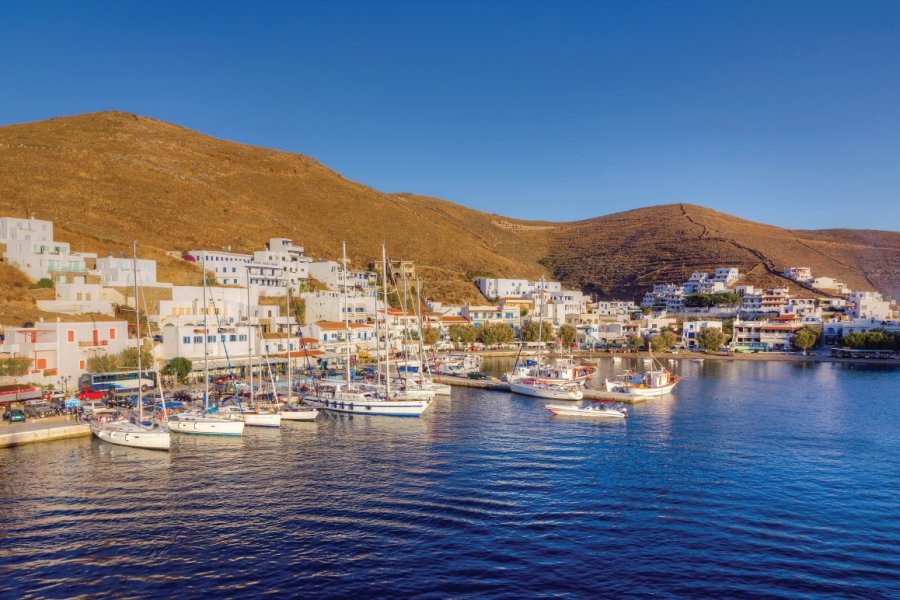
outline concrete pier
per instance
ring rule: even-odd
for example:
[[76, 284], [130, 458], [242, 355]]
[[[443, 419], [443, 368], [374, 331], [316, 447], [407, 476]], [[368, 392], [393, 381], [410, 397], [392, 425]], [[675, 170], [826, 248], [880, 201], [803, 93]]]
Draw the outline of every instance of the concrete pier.
[[[444, 375], [439, 377], [435, 377], [435, 381], [454, 386], [484, 389], [494, 391], [509, 392], [510, 388], [509, 384], [494, 378], [483, 380]], [[631, 403], [645, 402], [648, 398], [632, 396], [628, 394], [616, 392], [609, 392], [605, 390], [586, 388], [584, 391], [584, 399], [591, 400]]]
[[68, 421], [64, 417], [59, 417], [32, 422], [16, 423], [0, 427], [0, 448], [12, 447], [21, 445], [80, 437], [91, 436], [90, 425]]

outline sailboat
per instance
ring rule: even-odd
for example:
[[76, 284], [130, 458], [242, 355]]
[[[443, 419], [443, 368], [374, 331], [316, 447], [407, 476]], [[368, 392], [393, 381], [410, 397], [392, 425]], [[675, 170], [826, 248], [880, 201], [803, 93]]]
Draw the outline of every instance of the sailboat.
[[[91, 425], [92, 434], [102, 441], [117, 445], [154, 450], [169, 451], [171, 442], [169, 430], [165, 425], [145, 424], [143, 418], [143, 393], [142, 388], [138, 386], [138, 412], [137, 421], [129, 420], [123, 420], [107, 422], [98, 422]], [[138, 373], [142, 372], [140, 321], [140, 312], [138, 298], [138, 291], [136, 247], [136, 241], [133, 241], [133, 273], [135, 297], [137, 364]], [[158, 371], [156, 377], [161, 394], [162, 410], [164, 416], [166, 414], [165, 399]]]
[[204, 408], [202, 412], [197, 411], [182, 413], [173, 416], [169, 421], [169, 427], [171, 431], [178, 433], [196, 435], [242, 436], [245, 422], [211, 415], [209, 405], [208, 316], [205, 259], [204, 257], [202, 268], [203, 278], [203, 305], [204, 359]]
[[[307, 404], [332, 412], [388, 416], [419, 416], [431, 405], [432, 399], [419, 399], [399, 397], [391, 388], [389, 344], [389, 333], [385, 327], [385, 382], [383, 390], [377, 384], [364, 389], [352, 381], [350, 370], [350, 329], [349, 324], [346, 275], [347, 269], [346, 248], [343, 244], [343, 287], [345, 334], [345, 376], [343, 381], [327, 380], [321, 382], [308, 392], [304, 399]], [[387, 280], [386, 253], [383, 245], [382, 251], [384, 306], [388, 307], [387, 296]]]
[[287, 290], [286, 297], [287, 335], [287, 370], [288, 382], [287, 403], [281, 408], [281, 416], [282, 420], [293, 421], [315, 421], [318, 416], [319, 412], [316, 408], [304, 406], [297, 402], [293, 395], [293, 364], [291, 346], [291, 308], [290, 285]]
[[516, 376], [516, 371], [508, 377], [510, 390], [515, 393], [546, 399], [567, 400], [583, 400], [583, 390], [580, 382], [546, 378], [541, 376], [542, 370], [543, 297], [544, 293], [544, 276], [541, 280], [538, 336], [539, 344], [533, 375], [526, 375]]

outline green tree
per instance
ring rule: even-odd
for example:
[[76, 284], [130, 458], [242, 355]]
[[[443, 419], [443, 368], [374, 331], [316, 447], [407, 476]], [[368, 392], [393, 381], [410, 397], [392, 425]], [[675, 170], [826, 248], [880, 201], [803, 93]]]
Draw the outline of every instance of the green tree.
[[805, 353], [814, 346], [819, 336], [819, 330], [816, 328], [808, 326], [804, 326], [794, 334], [793, 345], [798, 349]]
[[455, 344], [457, 348], [469, 345], [477, 340], [478, 334], [475, 327], [468, 325], [455, 324], [450, 326], [448, 333], [451, 341]]
[[722, 331], [717, 328], [713, 328], [704, 328], [699, 331], [696, 338], [699, 346], [708, 352], [716, 352], [724, 345], [728, 338]]
[[88, 371], [95, 373], [100, 373], [116, 371], [120, 368], [118, 357], [118, 355], [113, 355], [100, 354], [88, 357], [87, 366]]
[[161, 373], [166, 376], [175, 376], [179, 382], [183, 383], [192, 370], [192, 363], [189, 359], [182, 357], [177, 357], [170, 360], [162, 369]]
[[491, 347], [501, 344], [510, 343], [515, 340], [515, 333], [510, 325], [503, 323], [489, 323], [478, 328], [478, 340], [487, 347]]
[[54, 284], [52, 280], [48, 278], [42, 278], [36, 282], [33, 287], [38, 288], [53, 288]]
[[31, 359], [24, 357], [13, 357], [9, 358], [0, 358], [0, 378], [15, 378], [27, 374], [32, 363]]
[[726, 319], [722, 321], [722, 332], [729, 336], [733, 335], [733, 329], [734, 319]]
[[522, 341], [529, 342], [538, 342], [539, 329], [542, 342], [548, 342], [555, 339], [552, 325], [546, 323], [540, 324], [537, 320], [533, 319], [525, 323], [521, 328], [520, 333]]
[[630, 349], [635, 350], [640, 350], [644, 347], [645, 341], [642, 337], [636, 336], [631, 336], [628, 340], [628, 345]]
[[678, 338], [676, 334], [670, 330], [663, 330], [658, 334], [651, 337], [649, 341], [651, 349], [655, 352], [662, 352], [669, 349], [677, 342]]
[[426, 345], [433, 345], [438, 342], [441, 338], [439, 329], [434, 327], [426, 327], [424, 333], [423, 340]]
[[557, 333], [562, 342], [565, 347], [571, 347], [575, 342], [577, 338], [577, 331], [575, 327], [569, 324], [564, 324], [559, 329]]

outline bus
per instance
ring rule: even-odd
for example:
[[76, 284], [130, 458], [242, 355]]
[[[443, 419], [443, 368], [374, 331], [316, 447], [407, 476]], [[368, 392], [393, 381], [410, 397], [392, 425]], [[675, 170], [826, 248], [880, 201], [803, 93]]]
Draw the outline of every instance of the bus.
[[141, 389], [145, 390], [156, 386], [156, 372], [152, 370], [145, 370], [140, 372], [136, 370], [126, 371], [99, 373], [83, 373], [79, 379], [79, 389], [108, 390], [120, 391]]

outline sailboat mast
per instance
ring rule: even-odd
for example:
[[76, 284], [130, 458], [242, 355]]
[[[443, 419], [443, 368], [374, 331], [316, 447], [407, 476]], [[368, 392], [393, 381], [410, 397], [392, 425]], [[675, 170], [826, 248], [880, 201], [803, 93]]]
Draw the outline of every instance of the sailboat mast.
[[544, 278], [543, 274], [540, 280], [539, 312], [539, 329], [538, 342], [537, 367], [538, 375], [540, 375], [540, 370], [542, 358], [543, 338], [542, 333], [543, 311]]
[[343, 307], [345, 330], [346, 349], [345, 360], [345, 379], [349, 386], [351, 380], [350, 365], [350, 358], [351, 354], [350, 347], [350, 330], [348, 308], [347, 281], [347, 269], [346, 246], [345, 242], [342, 242], [342, 268], [343, 298]]
[[139, 310], [137, 273], [136, 240], [133, 240], [133, 266], [134, 297], [135, 307], [136, 333], [137, 365], [138, 375], [138, 394], [139, 422], [143, 422], [142, 364], [141, 349], [140, 310]]
[[383, 296], [385, 316], [385, 374], [386, 390], [387, 396], [390, 396], [390, 353], [389, 342], [390, 332], [387, 319], [388, 303], [388, 294], [387, 289], [388, 285], [386, 251], [383, 243], [382, 250], [383, 276]]
[[419, 371], [419, 387], [423, 389], [425, 381], [425, 369], [424, 336], [423, 323], [421, 311], [421, 286], [417, 275], [415, 280], [416, 286], [416, 314], [419, 332], [418, 349]]
[[204, 408], [208, 410], [209, 406], [209, 369], [208, 358], [209, 354], [208, 347], [208, 308], [206, 282], [205, 253], [202, 259], [202, 275], [203, 297], [203, 317], [204, 339]]
[[253, 404], [255, 399], [252, 369], [253, 365], [252, 349], [251, 320], [251, 301], [250, 278], [250, 267], [248, 264], [247, 269], [247, 324], [248, 332], [247, 336], [248, 340], [248, 379], [250, 387], [250, 395], [251, 405]]
[[292, 376], [291, 335], [291, 295], [290, 282], [288, 282], [288, 286], [286, 292], [287, 302], [286, 300], [287, 307], [286, 311], [287, 313], [287, 359], [288, 381], [288, 385], [287, 402], [290, 403], [292, 399]]

